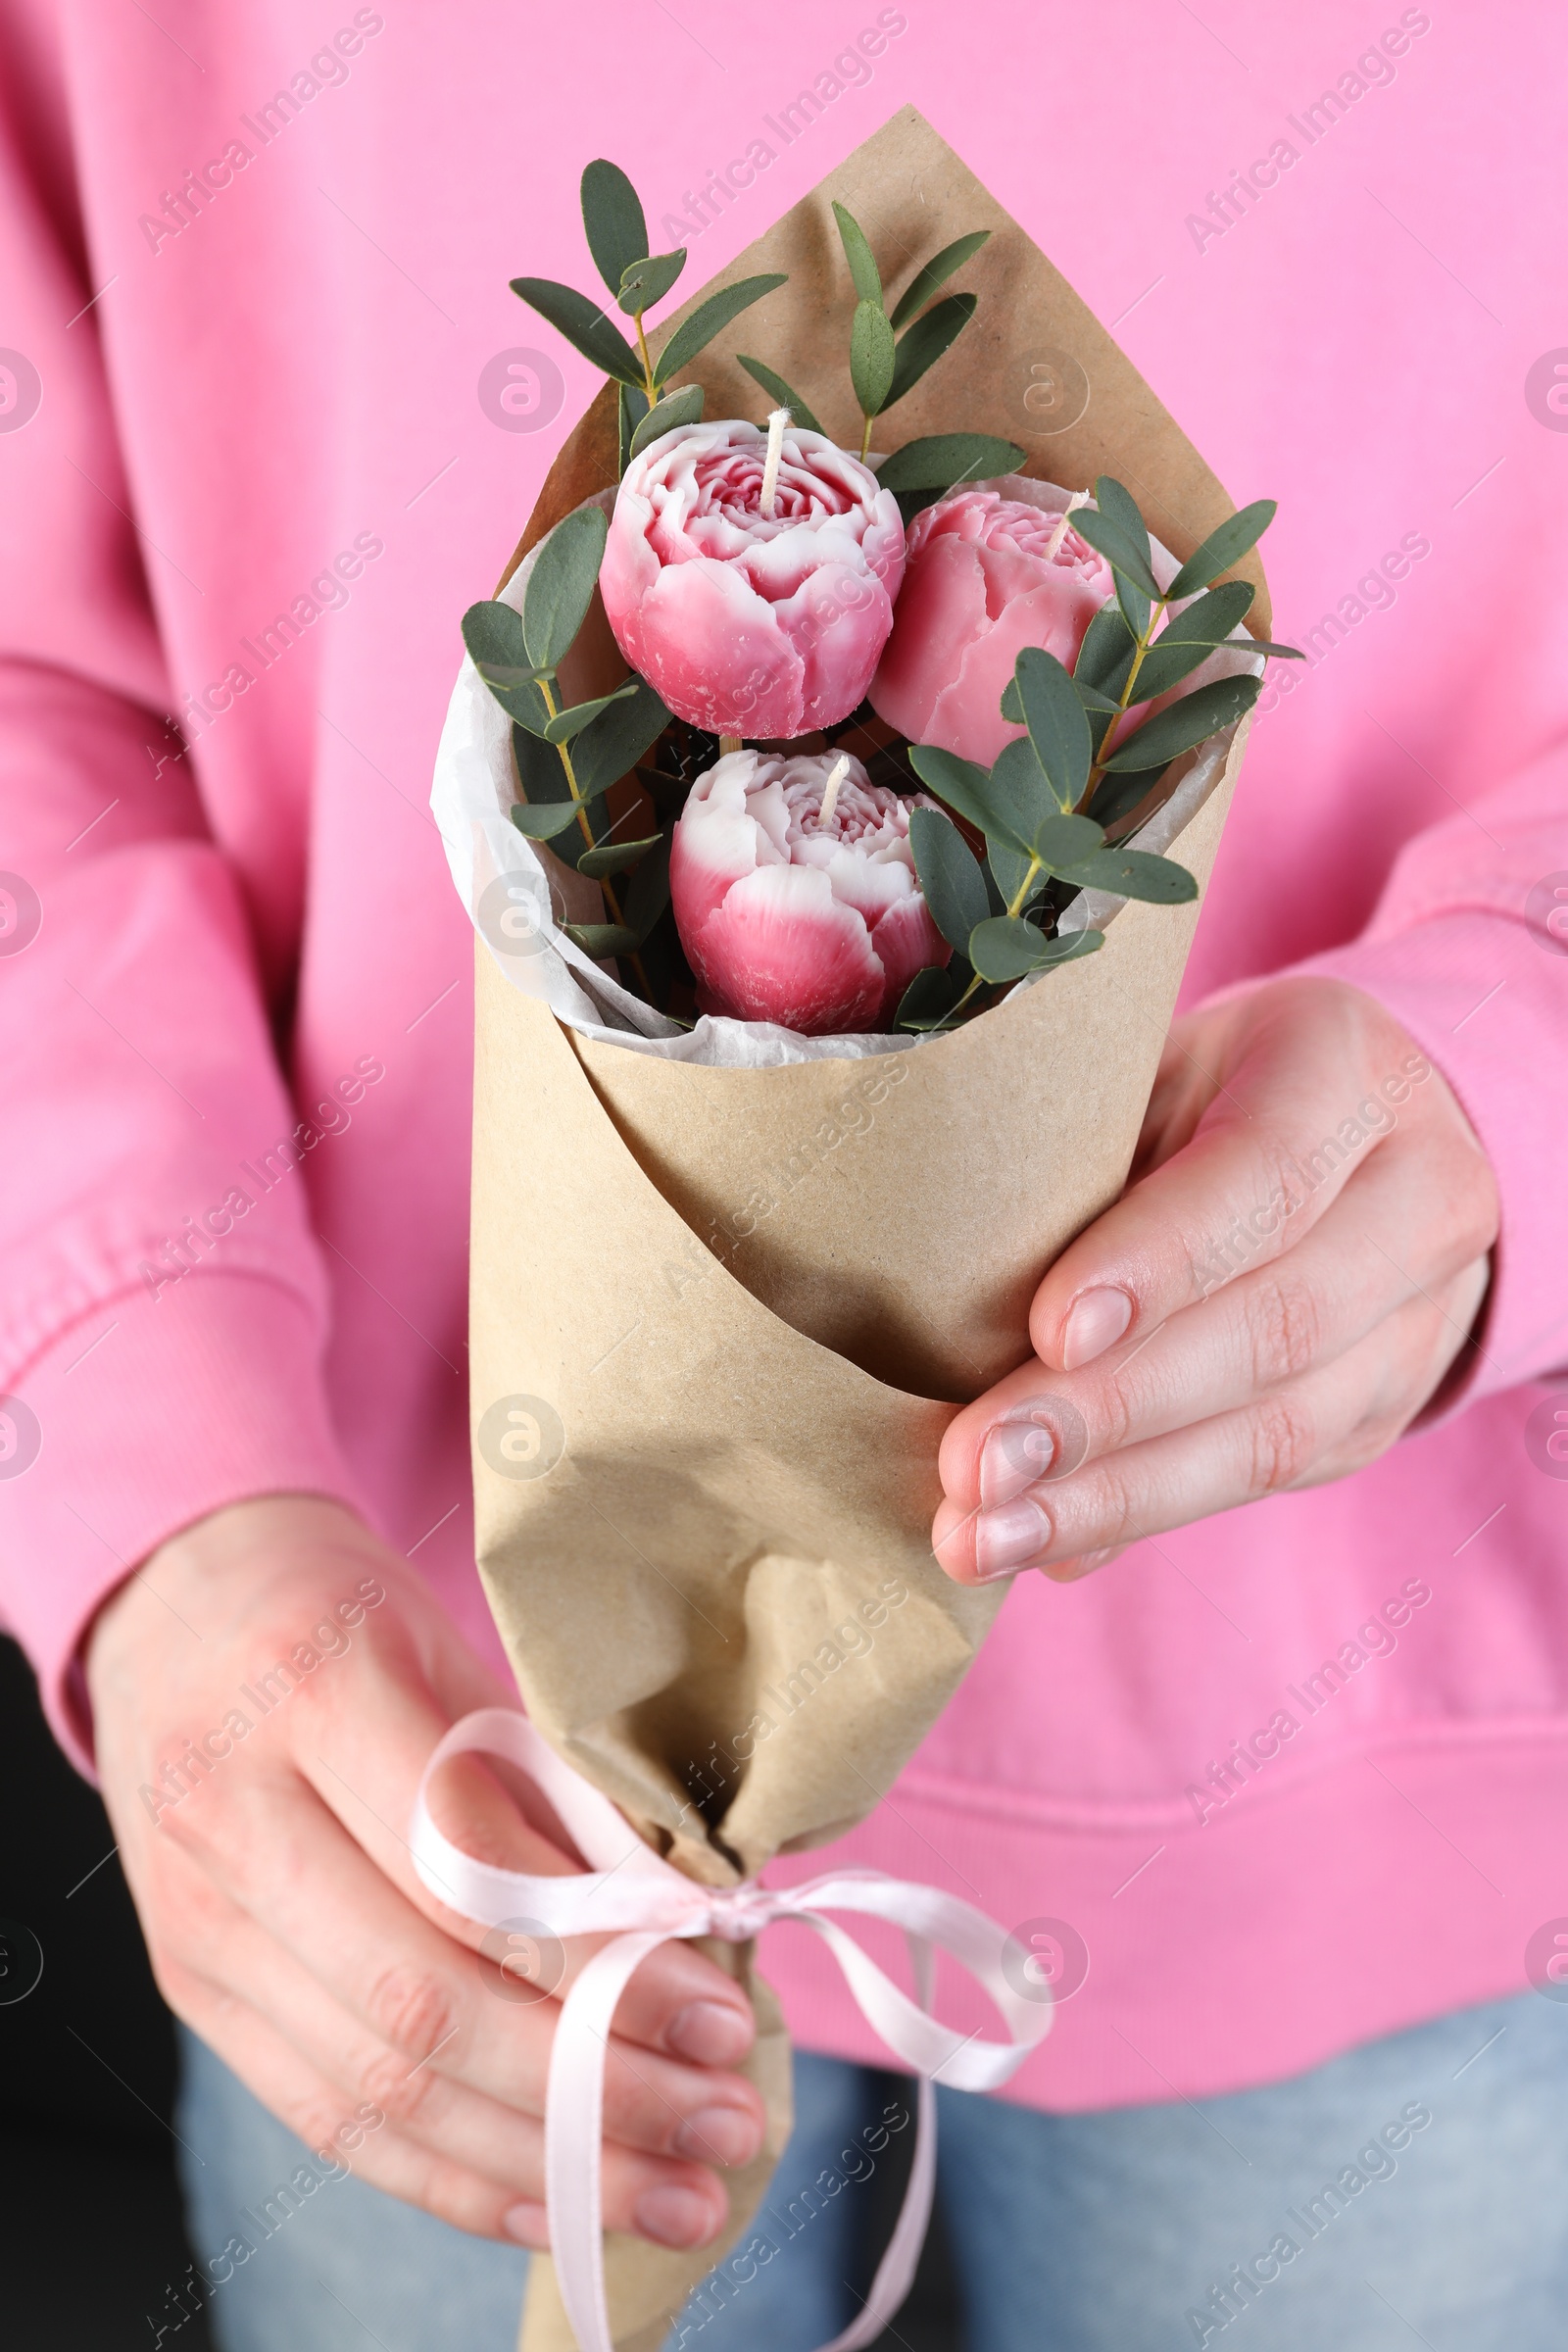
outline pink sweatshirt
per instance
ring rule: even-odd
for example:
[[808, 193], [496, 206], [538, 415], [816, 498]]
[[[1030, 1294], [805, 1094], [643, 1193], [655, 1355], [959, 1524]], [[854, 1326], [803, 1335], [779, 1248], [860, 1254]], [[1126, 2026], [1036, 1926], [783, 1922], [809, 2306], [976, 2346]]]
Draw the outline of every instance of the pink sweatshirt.
[[[7, 1066], [0, 1178], [0, 1546], [7, 1619], [35, 1660], [61, 1739], [88, 1758], [76, 1646], [95, 1605], [160, 1540], [219, 1504], [280, 1489], [341, 1494], [408, 1551], [478, 1648], [500, 1657], [472, 1566], [464, 1357], [472, 943], [425, 802], [465, 606], [491, 590], [562, 436], [597, 379], [507, 288], [522, 270], [592, 286], [575, 187], [589, 156], [614, 156], [642, 188], [659, 244], [690, 243], [694, 283], [709, 275], [904, 102], [918, 104], [1108, 323], [1237, 499], [1280, 498], [1266, 549], [1279, 633], [1311, 657], [1266, 694], [1188, 979], [1187, 999], [1288, 965], [1339, 974], [1379, 996], [1453, 1084], [1496, 1166], [1504, 1211], [1493, 1300], [1463, 1406], [1355, 1477], [1160, 1537], [1076, 1589], [1021, 1578], [975, 1670], [893, 1794], [837, 1855], [944, 1885], [1089, 1958], [1088, 1978], [1012, 2094], [1053, 2108], [1165, 2099], [1279, 2078], [1362, 2038], [1524, 1984], [1530, 1936], [1568, 1907], [1560, 1827], [1568, 1801], [1568, 1454], [1544, 1382], [1568, 1362], [1564, 1061], [1568, 939], [1544, 915], [1567, 882], [1568, 367], [1560, 274], [1568, 166], [1554, 114], [1568, 22], [1532, 5], [1169, 10], [986, 1], [958, 39], [935, 4], [593, 10], [162, 0], [157, 10], [10, 0], [4, 38], [0, 455], [9, 548], [0, 571], [0, 1003]], [[806, 2044], [873, 2053], [811, 1937], [777, 1934], [764, 1955]]]

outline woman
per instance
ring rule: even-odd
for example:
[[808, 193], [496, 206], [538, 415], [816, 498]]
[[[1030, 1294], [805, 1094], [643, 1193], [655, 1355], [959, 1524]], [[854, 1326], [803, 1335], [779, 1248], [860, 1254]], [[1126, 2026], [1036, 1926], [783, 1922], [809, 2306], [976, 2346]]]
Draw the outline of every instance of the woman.
[[[7, 8], [9, 316], [1, 451], [22, 552], [8, 564], [0, 737], [8, 756], [5, 1597], [71, 1755], [99, 1775], [163, 1989], [188, 2031], [183, 2118], [193, 2249], [225, 2352], [344, 2343], [509, 2345], [526, 2255], [543, 2240], [540, 2111], [556, 2004], [514, 2000], [414, 1876], [402, 1832], [425, 1755], [454, 1717], [507, 1690], [471, 1562], [464, 1352], [470, 940], [423, 803], [463, 609], [498, 573], [586, 375], [505, 293], [519, 255], [572, 276], [580, 164], [612, 152], [714, 270], [900, 103], [918, 104], [1053, 254], [1239, 497], [1280, 496], [1268, 556], [1280, 628], [1309, 659], [1266, 695], [1130, 1191], [1044, 1279], [1030, 1325], [1037, 1359], [960, 1416], [945, 1446], [938, 1555], [959, 1581], [1023, 1570], [979, 1663], [906, 1778], [839, 1856], [954, 1887], [1011, 1925], [1062, 2012], [1004, 2101], [944, 2096], [943, 2202], [973, 2345], [1207, 2343], [1245, 2314], [1264, 2344], [1551, 2343], [1564, 2281], [1559, 1811], [1568, 1778], [1558, 1403], [1568, 1288], [1557, 1207], [1565, 987], [1561, 371], [1544, 312], [1563, 165], [1544, 122], [1545, 21], [1450, 24], [1409, 8], [1374, 39], [1288, 25], [1136, 20], [1110, 70], [1100, 13], [982, 8], [968, 36], [888, 8], [853, 37], [818, 11], [720, 23], [488, 12], [413, 21], [362, 7], [327, 33], [289, 7], [99, 12]], [[847, 2323], [868, 2259], [862, 2183], [899, 2090], [804, 1938], [773, 1937], [764, 1956], [806, 2055], [773, 2256], [694, 2303], [671, 2341], [808, 2347]], [[680, 2248], [710, 2243], [760, 2129], [734, 1987], [686, 1948], [651, 1960], [624, 1998], [608, 2077], [608, 2223]], [[464, 1842], [536, 1869], [548, 1852], [475, 1774]], [[709, 176], [715, 115], [763, 182]], [[1070, 93], [1071, 147], [1039, 136], [1045, 90]]]

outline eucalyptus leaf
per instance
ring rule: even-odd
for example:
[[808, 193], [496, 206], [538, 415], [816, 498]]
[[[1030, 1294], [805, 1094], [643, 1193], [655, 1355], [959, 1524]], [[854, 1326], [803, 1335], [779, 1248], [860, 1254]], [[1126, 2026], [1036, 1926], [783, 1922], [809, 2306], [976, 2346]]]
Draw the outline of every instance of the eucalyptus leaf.
[[925, 966], [912, 977], [901, 1000], [896, 1018], [896, 1027], [918, 1032], [939, 1028], [961, 995], [964, 982], [950, 966]]
[[643, 209], [630, 179], [616, 165], [600, 158], [586, 166], [582, 175], [580, 193], [584, 228], [592, 257], [612, 294], [618, 293], [626, 268], [648, 256], [649, 240]]
[[1126, 681], [1136, 643], [1118, 604], [1108, 600], [1091, 618], [1074, 665], [1074, 679], [1104, 695], [1118, 698]]
[[539, 805], [515, 803], [510, 811], [511, 821], [521, 834], [534, 841], [550, 840], [576, 824], [580, 804], [569, 801]]
[[1047, 886], [1050, 877], [1046, 869], [1034, 858], [1013, 850], [999, 839], [988, 839], [987, 861], [1001, 904], [1000, 908], [991, 906], [988, 894], [988, 913], [1015, 908], [1020, 913], [1036, 901]]
[[668, 725], [670, 714], [657, 693], [643, 681], [638, 680], [636, 694], [612, 703], [593, 720], [574, 741], [572, 756], [580, 789], [587, 798], [604, 790], [626, 774]]
[[619, 844], [608, 843], [583, 852], [576, 863], [576, 870], [591, 879], [601, 880], [636, 866], [646, 854], [663, 835], [656, 835], [645, 839]]
[[739, 314], [787, 281], [787, 273], [764, 273], [743, 279], [711, 296], [676, 329], [654, 363], [654, 383], [662, 384], [681, 369]]
[[493, 690], [513, 688], [535, 679], [537, 673], [526, 653], [520, 616], [513, 608], [497, 599], [473, 604], [463, 615], [462, 630], [466, 647], [483, 681]]
[[618, 387], [619, 470], [623, 475], [631, 456], [631, 445], [638, 425], [649, 412], [650, 404], [643, 387], [621, 382]]
[[635, 952], [640, 944], [637, 934], [625, 926], [612, 923], [594, 924], [566, 923], [563, 928], [566, 937], [593, 959], [597, 960]]
[[1156, 643], [1192, 642], [1213, 646], [1225, 641], [1245, 617], [1254, 601], [1255, 591], [1250, 582], [1233, 582], [1196, 598], [1180, 612], [1171, 614]]
[[996, 984], [1017, 980], [1050, 959], [1050, 944], [1036, 926], [1020, 917], [991, 917], [977, 926], [971, 936], [967, 953], [975, 970], [985, 981]]
[[680, 277], [687, 258], [687, 249], [682, 248], [658, 256], [646, 257], [630, 265], [622, 277], [617, 296], [618, 307], [624, 314], [634, 317], [661, 301]]
[[644, 416], [633, 434], [630, 445], [630, 456], [635, 457], [665, 432], [700, 421], [705, 398], [703, 386], [688, 385], [666, 394]]
[[624, 919], [641, 940], [646, 940], [669, 903], [669, 863], [672, 835], [667, 831], [657, 837], [640, 862], [627, 887], [623, 902]]
[[776, 407], [781, 406], [790, 409], [792, 422], [813, 432], [821, 432], [823, 428], [815, 416], [797, 392], [776, 372], [755, 358], [737, 354], [736, 361], [770, 397]]
[[1103, 945], [1103, 934], [1094, 928], [1081, 932], [1072, 932], [1045, 942], [1045, 952], [1035, 968], [1039, 969], [1052, 968], [1094, 953]]
[[896, 363], [889, 388], [879, 405], [879, 412], [900, 402], [951, 346], [974, 313], [979, 298], [970, 292], [945, 298], [913, 322], [898, 341]]
[[1087, 786], [1094, 749], [1088, 719], [1071, 676], [1056, 658], [1040, 648], [1027, 646], [1016, 656], [1015, 676], [1021, 711], [1036, 758], [1061, 809], [1072, 809]]
[[1000, 837], [1012, 848], [1032, 856], [1034, 839], [1042, 823], [1058, 812], [1058, 805], [1049, 780], [1041, 766], [1028, 735], [1004, 745], [983, 789], [982, 798], [987, 813], [983, 821], [988, 840]]
[[575, 706], [566, 707], [549, 720], [543, 731], [545, 741], [553, 745], [558, 745], [571, 740], [612, 703], [628, 699], [635, 694], [641, 681], [633, 679], [609, 695]]
[[994, 436], [975, 433], [956, 433], [922, 437], [907, 443], [885, 459], [878, 471], [878, 484], [896, 492], [923, 489], [947, 490], [966, 481], [989, 478], [1011, 471], [1026, 454], [1021, 446]]
[[1091, 719], [1091, 734], [1097, 720], [1118, 714], [1122, 708], [1119, 701], [1099, 691], [1074, 673], [1072, 682], [1080, 703]]
[[1132, 549], [1140, 555], [1145, 565], [1152, 567], [1151, 547], [1147, 528], [1136, 501], [1121, 482], [1107, 474], [1096, 479], [1095, 498], [1099, 512], [1109, 519]]
[[937, 746], [911, 745], [908, 754], [909, 765], [922, 784], [978, 829], [989, 833], [990, 810], [985, 797], [989, 781], [987, 770]]
[[541, 687], [530, 671], [522, 675], [516, 685], [507, 688], [491, 683], [490, 690], [495, 700], [518, 727], [534, 737], [542, 738], [552, 713]]
[[1107, 773], [1159, 767], [1239, 718], [1256, 699], [1262, 683], [1256, 677], [1243, 675], [1206, 683], [1157, 714], [1121, 741], [1103, 764]]
[[1267, 657], [1299, 660], [1306, 659], [1302, 651], [1286, 645], [1254, 639], [1248, 645], [1247, 650]]
[[1147, 532], [1141, 544], [1130, 536], [1116, 515], [1087, 507], [1074, 511], [1071, 526], [1109, 562], [1119, 576], [1124, 575], [1150, 600], [1157, 599], [1160, 593], [1152, 570], [1147, 550]]
[[1081, 887], [1101, 890], [1161, 906], [1192, 902], [1200, 895], [1197, 880], [1187, 869], [1174, 861], [1153, 854], [1123, 847], [1105, 847], [1070, 869], [1064, 877]]
[[1174, 601], [1208, 585], [1254, 546], [1277, 513], [1277, 502], [1266, 499], [1251, 503], [1217, 527], [1184, 564], [1170, 585], [1169, 594]]
[[990, 912], [982, 868], [949, 817], [935, 809], [916, 808], [910, 813], [908, 835], [920, 886], [933, 921], [950, 946], [964, 952], [971, 931]]
[[990, 230], [967, 233], [943, 249], [922, 267], [899, 300], [891, 315], [891, 323], [897, 330], [906, 324], [946, 280], [959, 269], [989, 239]]
[[511, 281], [512, 290], [543, 316], [583, 356], [612, 378], [640, 387], [645, 379], [639, 357], [607, 317], [603, 308], [573, 289], [546, 279], [518, 277]]
[[1158, 767], [1120, 774], [1102, 773], [1088, 803], [1088, 812], [1103, 827], [1107, 829], [1134, 810], [1165, 771]]
[[834, 200], [832, 206], [858, 299], [871, 302], [879, 309], [883, 309], [883, 293], [881, 277], [869, 244], [859, 224], [843, 205]]
[[577, 509], [563, 519], [538, 548], [525, 590], [522, 612], [522, 634], [531, 661], [539, 666], [553, 668], [562, 661], [578, 634], [593, 595], [608, 532], [608, 518], [601, 509], [590, 506]]
[[857, 306], [852, 326], [850, 371], [857, 400], [864, 416], [876, 416], [888, 399], [898, 358], [893, 331], [879, 301], [862, 299]]
[[1040, 825], [1032, 845], [1036, 856], [1054, 873], [1068, 875], [1075, 882], [1080, 881], [1080, 867], [1102, 849], [1104, 841], [1103, 828], [1088, 816], [1067, 814], [1049, 817]]
[[1115, 573], [1115, 601], [1134, 638], [1142, 638], [1149, 629], [1152, 601], [1130, 576], [1118, 569]]
[[1140, 666], [1134, 692], [1136, 702], [1150, 701], [1167, 692], [1210, 659], [1214, 649], [1212, 645], [1169, 640], [1163, 632]]
[[571, 798], [570, 784], [560, 749], [545, 743], [541, 734], [514, 721], [512, 732], [513, 750], [522, 796], [528, 804], [536, 805], [569, 802]]

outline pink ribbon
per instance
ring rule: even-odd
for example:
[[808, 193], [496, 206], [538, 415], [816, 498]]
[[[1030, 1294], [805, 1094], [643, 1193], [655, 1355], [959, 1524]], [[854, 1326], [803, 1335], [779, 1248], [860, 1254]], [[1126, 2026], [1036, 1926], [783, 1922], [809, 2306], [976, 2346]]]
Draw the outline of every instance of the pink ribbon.
[[[1002, 1970], [1004, 1932], [978, 1909], [942, 1890], [860, 1870], [838, 1871], [791, 1887], [704, 1887], [663, 1861], [639, 1838], [612, 1803], [563, 1761], [519, 1712], [486, 1708], [465, 1717], [441, 1740], [425, 1768], [412, 1816], [410, 1840], [416, 1871], [436, 1898], [490, 1929], [524, 1916], [557, 1936], [608, 1933], [612, 1938], [587, 1961], [563, 2004], [549, 2071], [546, 2119], [546, 2185], [552, 2248], [563, 2302], [582, 2352], [613, 2352], [602, 2266], [601, 2139], [605, 2058], [612, 2015], [627, 1983], [648, 1954], [669, 1939], [713, 1937], [740, 1943], [780, 1920], [798, 1920], [827, 1942], [864, 2018], [891, 2051], [920, 2078], [915, 2153], [903, 2209], [862, 2312], [823, 2352], [858, 2352], [883, 2331], [909, 2290], [928, 2222], [935, 2180], [937, 2076], [956, 2088], [984, 2092], [1004, 2083], [1052, 2024], [1050, 2001], [1016, 1993]], [[590, 1869], [575, 1875], [538, 1877], [506, 1871], [469, 1858], [437, 1830], [426, 1804], [432, 1776], [449, 1758], [466, 1751], [503, 1757], [530, 1776]], [[937, 1946], [960, 1962], [991, 1997], [1013, 2036], [1004, 2045], [959, 2034], [931, 2015]], [[913, 2002], [825, 1912], [851, 1912], [886, 1920], [905, 1931], [919, 1998]]]

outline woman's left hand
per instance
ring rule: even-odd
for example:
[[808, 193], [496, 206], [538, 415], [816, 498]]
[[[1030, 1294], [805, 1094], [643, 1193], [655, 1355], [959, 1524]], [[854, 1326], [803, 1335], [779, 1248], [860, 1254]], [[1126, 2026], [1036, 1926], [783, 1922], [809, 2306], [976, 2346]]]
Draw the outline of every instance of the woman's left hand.
[[963, 1410], [948, 1429], [939, 1460], [945, 1494], [932, 1536], [942, 1566], [964, 1585], [1034, 1566], [1062, 1582], [1084, 1575], [1129, 1544], [1273, 1493], [1340, 1478], [1381, 1455], [1432, 1397], [1473, 1329], [1486, 1293], [1499, 1211], [1493, 1170], [1451, 1091], [1400, 1025], [1370, 997], [1339, 980], [1300, 978], [1272, 983], [1178, 1021], [1166, 1046], [1126, 1192], [1050, 1268], [1030, 1309], [1035, 1357]]

